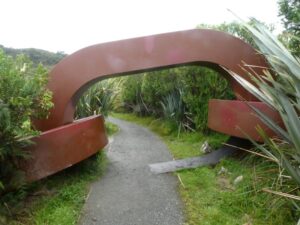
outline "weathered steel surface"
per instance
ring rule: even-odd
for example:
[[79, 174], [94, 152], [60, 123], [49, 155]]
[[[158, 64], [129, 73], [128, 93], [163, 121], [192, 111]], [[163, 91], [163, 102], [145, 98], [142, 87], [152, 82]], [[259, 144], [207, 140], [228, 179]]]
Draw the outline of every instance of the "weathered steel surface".
[[[228, 34], [213, 30], [197, 29], [150, 36], [118, 41], [91, 46], [80, 50], [62, 60], [51, 70], [48, 87], [53, 93], [54, 106], [47, 120], [33, 121], [36, 127], [45, 132], [38, 138], [34, 139], [36, 145], [31, 149], [34, 158], [26, 165], [28, 180], [36, 180], [52, 174], [86, 158], [104, 146], [107, 142], [102, 119], [93, 119], [85, 121], [73, 122], [75, 107], [80, 95], [93, 84], [103, 79], [147, 70], [191, 64], [201, 64], [212, 68], [220, 72], [230, 83], [233, 90], [237, 97], [250, 101], [256, 99], [238, 84], [222, 67], [229, 69], [248, 80], [246, 73], [242, 68], [242, 61], [257, 66], [254, 70], [261, 70], [260, 67], [267, 67], [264, 58], [251, 47], [241, 40]], [[217, 117], [222, 117], [222, 113], [210, 114], [210, 121], [220, 121], [210, 127], [222, 132], [223, 121]], [[243, 137], [242, 133], [236, 130], [233, 135]], [[232, 134], [231, 130], [225, 129], [224, 133]], [[252, 122], [248, 120], [246, 125], [252, 126]], [[239, 118], [236, 125], [243, 120]]]
[[66, 125], [44, 132], [40, 136], [33, 139], [36, 144], [32, 147], [30, 149], [32, 155], [32, 159], [28, 161], [23, 165], [26, 172], [27, 181], [37, 180], [55, 173], [83, 160], [94, 154], [105, 146], [108, 142], [104, 127], [104, 120], [102, 116], [93, 116], [81, 120], [77, 120], [76, 122]]
[[247, 136], [245, 134], [257, 141], [263, 141], [257, 132], [257, 127], [259, 126], [270, 136], [276, 136], [271, 129], [266, 126], [259, 118], [251, 108], [248, 104], [258, 109], [264, 113], [269, 117], [278, 122], [278, 124], [282, 126], [282, 121], [279, 114], [274, 110], [265, 104], [261, 102], [247, 102], [235, 100], [232, 101], [228, 100], [223, 100], [213, 99], [209, 101], [208, 123], [208, 127], [216, 131], [237, 137], [245, 138]]

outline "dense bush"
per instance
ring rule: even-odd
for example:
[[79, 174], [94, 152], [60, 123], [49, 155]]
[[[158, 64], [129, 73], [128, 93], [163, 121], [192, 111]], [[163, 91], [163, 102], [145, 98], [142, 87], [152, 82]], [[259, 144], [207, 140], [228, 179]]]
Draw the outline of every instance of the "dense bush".
[[52, 106], [51, 99], [52, 95], [45, 87], [47, 80], [47, 72], [41, 65], [34, 69], [31, 62], [25, 56], [21, 55], [17, 56], [16, 59], [5, 55], [0, 49], [0, 194], [9, 190], [19, 187], [23, 184], [23, 180], [22, 171], [19, 170], [19, 160], [27, 158], [31, 156], [23, 149], [31, 143], [29, 138], [40, 133], [32, 127], [31, 118], [39, 118], [46, 117], [48, 111]]
[[125, 111], [137, 113], [139, 115], [143, 115], [144, 111], [146, 111], [145, 106], [142, 101], [141, 92], [143, 76], [143, 74], [135, 74], [137, 75], [133, 75], [126, 77], [122, 78], [122, 82], [120, 95], [116, 98], [122, 103], [117, 105], [118, 106], [117, 110], [122, 110], [124, 109]]
[[178, 77], [174, 70], [170, 69], [161, 70], [145, 73], [144, 73], [142, 81], [141, 93], [142, 99], [147, 108], [147, 113], [156, 116], [162, 116], [164, 112], [163, 111], [161, 106], [160, 101], [168, 95], [176, 92], [179, 88], [179, 82]]
[[[141, 115], [153, 115], [157, 117], [163, 117], [174, 122], [174, 119], [177, 118], [176, 124], [178, 129], [181, 129], [183, 124], [188, 125], [192, 129], [203, 131], [207, 131], [207, 122], [208, 100], [212, 98], [231, 98], [233, 95], [226, 80], [219, 74], [211, 69], [199, 66], [184, 66], [179, 68], [166, 69], [125, 77], [120, 94], [126, 110]], [[175, 99], [177, 99], [177, 105], [183, 108], [174, 107]], [[173, 111], [178, 108], [178, 111]]]
[[193, 122], [187, 109], [186, 105], [183, 100], [183, 93], [181, 89], [176, 89], [169, 94], [165, 97], [162, 98], [164, 99], [160, 102], [161, 104], [164, 118], [168, 120], [169, 121], [171, 126], [170, 127], [172, 131], [174, 128], [172, 129], [172, 125], [175, 125], [175, 129], [177, 129], [178, 133], [178, 137], [182, 130], [185, 131], [191, 131], [195, 130], [192, 127]]
[[195, 125], [195, 129], [203, 132], [207, 131], [208, 100], [213, 98], [222, 99], [230, 99], [234, 97], [232, 92], [228, 85], [228, 82], [218, 73], [208, 68], [196, 66], [188, 66], [190, 67], [185, 67], [178, 71], [182, 74], [181, 76], [181, 80], [183, 91], [183, 99], [190, 113]]

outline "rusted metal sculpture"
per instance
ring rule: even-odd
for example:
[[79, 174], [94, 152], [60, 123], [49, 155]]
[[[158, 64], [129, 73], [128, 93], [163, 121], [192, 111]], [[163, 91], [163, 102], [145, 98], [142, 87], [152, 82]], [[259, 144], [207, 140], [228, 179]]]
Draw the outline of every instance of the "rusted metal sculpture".
[[[95, 153], [107, 144], [107, 140], [102, 117], [93, 117], [78, 121], [73, 121], [76, 103], [83, 92], [93, 84], [101, 80], [112, 77], [131, 74], [143, 71], [190, 64], [203, 65], [215, 69], [228, 80], [237, 98], [249, 101], [257, 101], [254, 97], [239, 85], [223, 68], [228, 69], [247, 79], [246, 73], [242, 68], [242, 62], [263, 67], [267, 66], [263, 57], [247, 44], [241, 40], [228, 34], [218, 31], [203, 29], [197, 29], [149, 36], [100, 44], [84, 48], [65, 58], [55, 66], [51, 72], [48, 87], [53, 93], [54, 107], [51, 111], [48, 120], [34, 121], [37, 128], [44, 131], [40, 137], [34, 139], [37, 144], [32, 148], [33, 158], [26, 166], [28, 180], [37, 180], [61, 170], [74, 164]], [[210, 102], [209, 113], [209, 126], [213, 129], [233, 136], [246, 137], [241, 130], [249, 131], [248, 135], [259, 141], [256, 131], [253, 127], [258, 124], [263, 125], [260, 121], [252, 116], [250, 108], [238, 101], [224, 102], [215, 100]], [[258, 104], [262, 110], [276, 116], [268, 107], [261, 103], [252, 103]], [[257, 66], [258, 73], [262, 70]]]

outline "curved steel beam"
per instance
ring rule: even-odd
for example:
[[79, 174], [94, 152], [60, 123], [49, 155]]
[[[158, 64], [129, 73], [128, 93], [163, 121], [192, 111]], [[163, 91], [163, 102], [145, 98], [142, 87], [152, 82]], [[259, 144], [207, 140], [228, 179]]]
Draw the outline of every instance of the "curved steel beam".
[[230, 81], [232, 88], [237, 96], [247, 100], [256, 100], [224, 71], [218, 66], [220, 65], [248, 79], [242, 67], [242, 61], [252, 65], [267, 67], [264, 58], [260, 55], [250, 46], [241, 40], [233, 36], [223, 32], [204, 29], [191, 30], [169, 33], [105, 43], [92, 46], [82, 49], [67, 57], [57, 64], [50, 73], [49, 89], [53, 92], [54, 107], [48, 119], [43, 121], [36, 121], [36, 126], [42, 130], [47, 130], [73, 122], [75, 107], [78, 99], [87, 88], [99, 80], [126, 73], [132, 73], [146, 70], [192, 63], [208, 63], [220, 71]]

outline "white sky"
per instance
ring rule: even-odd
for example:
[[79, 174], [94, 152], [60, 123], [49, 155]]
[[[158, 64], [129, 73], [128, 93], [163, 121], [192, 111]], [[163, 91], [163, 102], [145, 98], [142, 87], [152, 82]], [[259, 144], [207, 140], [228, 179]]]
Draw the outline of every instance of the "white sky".
[[71, 53], [84, 47], [94, 44], [116, 40], [147, 35], [195, 28], [197, 24], [205, 23], [208, 24], [218, 24], [226, 21], [229, 22], [236, 18], [226, 9], [233, 10], [236, 14], [245, 19], [249, 17], [254, 17], [266, 23], [272, 23], [279, 27], [281, 26], [278, 10], [277, 0], [159, 0], [85, 0], [0, 0], [0, 43], [6, 47], [23, 48], [34, 47], [56, 52], [57, 51], [63, 51], [67, 53]]

